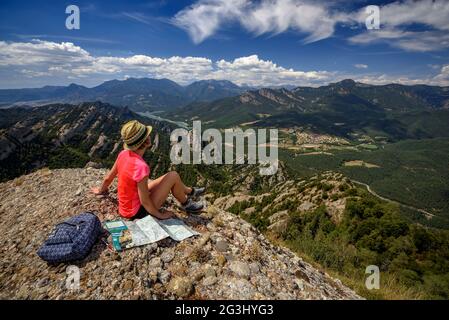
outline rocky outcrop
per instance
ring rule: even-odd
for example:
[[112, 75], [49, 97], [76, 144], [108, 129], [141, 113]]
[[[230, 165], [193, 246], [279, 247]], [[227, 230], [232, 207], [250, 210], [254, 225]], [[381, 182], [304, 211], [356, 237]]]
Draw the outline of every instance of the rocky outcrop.
[[[269, 192], [262, 192], [256, 195], [252, 191], [255, 185], [251, 182], [247, 182], [248, 178], [256, 176], [247, 168], [243, 168], [233, 177], [234, 185], [232, 193], [214, 199], [213, 204], [221, 209], [235, 213], [235, 207], [242, 209], [239, 215], [248, 217], [249, 215], [260, 213], [268, 216], [268, 231], [276, 237], [282, 235], [288, 228], [289, 219], [290, 213], [296, 212], [302, 214], [313, 211], [321, 206], [325, 206], [327, 212], [335, 223], [340, 223], [345, 208], [348, 196], [345, 191], [352, 185], [352, 182], [340, 173], [328, 171], [316, 176], [304, 179], [289, 180], [288, 176], [284, 174], [284, 166], [281, 161], [277, 174], [258, 181], [258, 184], [264, 186], [263, 190], [269, 190]], [[265, 202], [264, 199], [271, 199]]]
[[249, 91], [244, 93], [239, 96], [239, 101], [244, 104], [261, 105], [262, 103], [257, 100], [256, 95], [252, 92]]
[[[67, 265], [49, 266], [37, 256], [36, 251], [56, 224], [73, 215], [88, 210], [95, 212], [102, 221], [117, 218], [117, 199], [114, 185], [108, 195], [99, 197], [89, 193], [90, 187], [99, 183], [107, 170], [89, 167], [82, 169], [51, 170], [46, 169], [0, 184], [0, 231], [3, 241], [0, 251], [0, 299], [175, 299], [179, 298], [196, 299], [360, 299], [358, 295], [328, 275], [316, 269], [287, 249], [272, 244], [252, 226], [238, 217], [214, 206], [209, 205], [203, 214], [189, 217], [179, 212], [180, 217], [201, 235], [179, 242], [167, 238], [154, 244], [128, 250], [118, 253], [110, 249], [100, 239], [86, 259], [74, 263], [80, 270], [80, 290], [66, 289]], [[168, 204], [172, 205], [173, 201], [169, 199]]]

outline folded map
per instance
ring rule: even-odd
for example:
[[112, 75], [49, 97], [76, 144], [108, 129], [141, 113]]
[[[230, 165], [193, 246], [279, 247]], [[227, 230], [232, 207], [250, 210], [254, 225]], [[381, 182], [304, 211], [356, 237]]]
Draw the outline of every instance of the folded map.
[[156, 242], [168, 237], [170, 237], [177, 241], [181, 241], [187, 238], [196, 235], [200, 234], [190, 228], [181, 220], [176, 218], [164, 220], [159, 220], [151, 216], [147, 216], [144, 218], [133, 221], [125, 221], [121, 219], [105, 222], [104, 227], [112, 234], [112, 244], [117, 251]]

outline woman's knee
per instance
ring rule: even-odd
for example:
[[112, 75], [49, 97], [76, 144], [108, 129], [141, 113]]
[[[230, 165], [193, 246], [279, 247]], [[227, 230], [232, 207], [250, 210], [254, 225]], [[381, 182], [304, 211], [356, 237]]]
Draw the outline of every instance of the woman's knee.
[[176, 180], [180, 179], [180, 178], [179, 174], [175, 171], [171, 171], [167, 173], [167, 176], [171, 179]]

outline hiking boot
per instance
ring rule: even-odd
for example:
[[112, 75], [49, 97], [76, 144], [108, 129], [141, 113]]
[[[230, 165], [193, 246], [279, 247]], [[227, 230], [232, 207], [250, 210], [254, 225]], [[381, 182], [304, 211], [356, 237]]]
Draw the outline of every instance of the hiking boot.
[[206, 188], [202, 187], [204, 188], [192, 187], [192, 191], [189, 195], [189, 197], [195, 198], [198, 197], [204, 193], [205, 190], [206, 192]]
[[183, 210], [188, 213], [199, 213], [203, 208], [203, 204], [198, 202], [193, 201], [191, 198], [188, 198], [186, 202], [187, 203], [182, 204], [180, 208]]
[[192, 192], [187, 196], [194, 198], [195, 198], [201, 195], [205, 192], [205, 187], [200, 187], [202, 188], [196, 187], [192, 187]]

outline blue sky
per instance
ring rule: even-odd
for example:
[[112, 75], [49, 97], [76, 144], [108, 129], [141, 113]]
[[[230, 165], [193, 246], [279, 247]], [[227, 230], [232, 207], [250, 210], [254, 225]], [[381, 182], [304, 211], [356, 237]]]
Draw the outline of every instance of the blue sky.
[[[265, 0], [251, 1], [247, 0], [145, 1], [17, 1], [2, 0], [0, 7], [0, 88], [38, 87], [46, 85], [65, 85], [72, 83], [94, 86], [106, 80], [133, 77], [169, 78], [182, 84], [203, 79], [227, 79], [236, 83], [257, 86], [294, 85], [321, 85], [347, 78], [369, 83], [380, 84], [395, 82], [411, 84], [420, 83], [449, 86], [449, 1], [428, 0], [416, 1], [371, 1], [359, 0], [351, 1]], [[65, 27], [66, 7], [72, 3], [80, 8], [80, 30], [69, 30]], [[365, 10], [367, 5], [379, 5], [381, 29], [368, 31], [365, 25], [367, 14]]]

